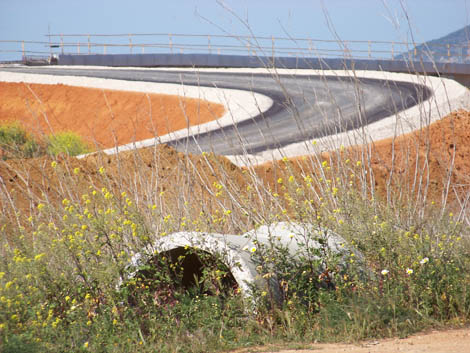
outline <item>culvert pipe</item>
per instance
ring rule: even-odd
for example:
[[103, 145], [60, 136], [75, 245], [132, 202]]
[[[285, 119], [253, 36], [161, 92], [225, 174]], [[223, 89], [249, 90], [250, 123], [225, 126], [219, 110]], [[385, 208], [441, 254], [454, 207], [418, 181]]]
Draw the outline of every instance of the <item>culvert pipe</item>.
[[[297, 260], [307, 256], [319, 263], [318, 274], [323, 271], [322, 265], [324, 259], [317, 255], [311, 255], [311, 251], [321, 249], [322, 254], [332, 254], [340, 258], [340, 266], [346, 268], [348, 260], [353, 252], [356, 259], [363, 259], [362, 253], [347, 244], [346, 240], [334, 232], [309, 224], [281, 222], [269, 225], [265, 225], [241, 235], [194, 232], [177, 232], [161, 238], [141, 252], [134, 255], [131, 261], [131, 277], [137, 274], [140, 267], [147, 266], [156, 257], [165, 255], [176, 257], [189, 253], [193, 254], [202, 251], [222, 261], [227, 267], [232, 277], [245, 298], [253, 298], [253, 290], [264, 291], [269, 288], [275, 300], [281, 303], [282, 299], [280, 285], [275, 276], [265, 278], [259, 270], [259, 266], [262, 259], [258, 256], [260, 251], [279, 247], [286, 250], [291, 258]], [[193, 258], [182, 262], [183, 272], [183, 278], [189, 280], [195, 274], [202, 271], [199, 267], [205, 264]], [[310, 255], [306, 255], [308, 251]]]

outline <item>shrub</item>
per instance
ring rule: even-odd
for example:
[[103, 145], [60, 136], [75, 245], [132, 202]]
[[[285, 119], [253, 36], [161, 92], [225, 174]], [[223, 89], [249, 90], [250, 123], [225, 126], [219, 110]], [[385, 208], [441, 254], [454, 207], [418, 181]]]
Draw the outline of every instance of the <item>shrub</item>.
[[17, 122], [8, 122], [0, 125], [0, 148], [1, 158], [4, 160], [11, 158], [29, 158], [39, 155], [41, 150], [40, 146], [26, 130]]
[[90, 152], [90, 149], [86, 142], [78, 135], [72, 132], [61, 132], [50, 136], [47, 139], [47, 152], [51, 155], [56, 156], [62, 153], [66, 154], [70, 156], [75, 156], [86, 153]]
[[39, 344], [32, 342], [30, 338], [24, 335], [12, 335], [6, 339], [2, 344], [1, 348], [3, 353], [15, 353], [19, 352], [28, 353], [34, 353], [40, 351]]

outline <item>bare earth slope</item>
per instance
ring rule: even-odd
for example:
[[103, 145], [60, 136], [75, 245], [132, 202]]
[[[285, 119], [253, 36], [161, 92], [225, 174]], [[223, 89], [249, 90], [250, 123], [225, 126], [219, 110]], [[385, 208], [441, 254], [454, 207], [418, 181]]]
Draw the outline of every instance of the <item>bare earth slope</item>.
[[[375, 187], [381, 195], [385, 196], [388, 183], [396, 193], [400, 192], [415, 196], [419, 193], [419, 182], [422, 190], [424, 185], [428, 184], [426, 199], [430, 202], [441, 202], [444, 193], [448, 193], [448, 201], [458, 203], [458, 199], [464, 196], [470, 189], [470, 112], [464, 111], [460, 111], [452, 113], [433, 124], [418, 131], [391, 139], [377, 141], [366, 147], [358, 146], [342, 152], [342, 158], [354, 161], [362, 161], [364, 151], [368, 151], [370, 158], [369, 164], [374, 177]], [[257, 171], [273, 188], [276, 184], [275, 180], [283, 174], [283, 161], [264, 163], [256, 167]], [[307, 171], [315, 173], [308, 158], [299, 157], [291, 164], [294, 169]], [[323, 159], [336, 158], [327, 153], [323, 153]], [[450, 177], [451, 183], [447, 184], [448, 177]]]
[[222, 105], [190, 98], [183, 98], [175, 96], [105, 90], [58, 85], [49, 85], [0, 82], [0, 121], [19, 120], [29, 129], [38, 134], [49, 134], [66, 130], [74, 131], [89, 140], [89, 142], [102, 148], [108, 148], [145, 139], [163, 135], [193, 125], [201, 124], [221, 117], [225, 111]]

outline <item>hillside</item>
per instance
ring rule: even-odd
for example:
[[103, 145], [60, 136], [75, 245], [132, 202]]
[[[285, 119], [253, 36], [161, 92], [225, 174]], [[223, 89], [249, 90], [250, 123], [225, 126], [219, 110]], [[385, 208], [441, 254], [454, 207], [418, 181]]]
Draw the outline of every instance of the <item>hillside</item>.
[[409, 59], [418, 58], [424, 61], [446, 62], [457, 63], [470, 63], [470, 50], [469, 46], [470, 42], [470, 25], [439, 38], [429, 41], [417, 46], [416, 49], [416, 54], [414, 49], [399, 55], [394, 58], [399, 59]]

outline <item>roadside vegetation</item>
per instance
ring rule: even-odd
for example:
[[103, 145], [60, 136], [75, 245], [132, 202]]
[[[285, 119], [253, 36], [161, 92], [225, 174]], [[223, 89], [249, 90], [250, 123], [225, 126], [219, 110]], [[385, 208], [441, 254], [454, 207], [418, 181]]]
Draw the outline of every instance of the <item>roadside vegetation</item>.
[[[2, 352], [108, 352], [203, 352], [233, 349], [268, 343], [352, 341], [382, 337], [403, 336], [431, 327], [464, 326], [470, 320], [470, 246], [468, 210], [468, 187], [456, 185], [453, 173], [455, 157], [448, 160], [439, 185], [429, 181], [430, 151], [424, 158], [415, 145], [409, 145], [400, 156], [415, 156], [414, 163], [399, 164], [394, 158], [382, 185], [376, 184], [373, 149], [366, 146], [314, 154], [293, 160], [285, 158], [268, 166], [238, 168], [225, 159], [212, 154], [186, 155], [163, 145], [108, 156], [98, 153], [80, 160], [68, 157], [87, 151], [87, 147], [71, 133], [47, 138], [43, 146], [15, 125], [0, 128], [3, 156], [14, 159], [1, 162], [5, 173], [0, 186], [0, 348]], [[160, 237], [179, 231], [241, 234], [258, 227], [280, 221], [297, 222], [330, 229], [344, 237], [357, 251], [344, 260], [330, 253], [326, 245], [318, 250], [311, 249], [307, 238], [297, 257], [291, 257], [281, 243], [247, 249], [258, 264], [258, 269], [268, 284], [265, 290], [255, 290], [253, 299], [247, 300], [231, 280], [223, 260], [199, 254], [207, 269], [193, 287], [185, 287], [181, 271], [182, 258], [174, 259], [158, 256], [136, 268], [131, 266], [132, 257]], [[280, 301], [276, 299], [269, 279], [277, 279], [280, 284]], [[432, 146], [428, 134], [423, 134], [425, 146]], [[17, 159], [34, 157], [45, 154], [28, 162]]]
[[40, 154], [40, 147], [38, 144], [28, 132], [16, 122], [10, 122], [0, 125], [0, 148], [2, 159], [5, 160], [11, 158], [31, 158]]
[[73, 132], [59, 132], [41, 139], [34, 136], [25, 129], [20, 123], [14, 121], [0, 124], [0, 153], [3, 160], [14, 158], [29, 158], [38, 157], [47, 154], [53, 156], [57, 156], [63, 154], [70, 156], [75, 156], [86, 153], [91, 151], [90, 147], [83, 140], [80, 136]]

